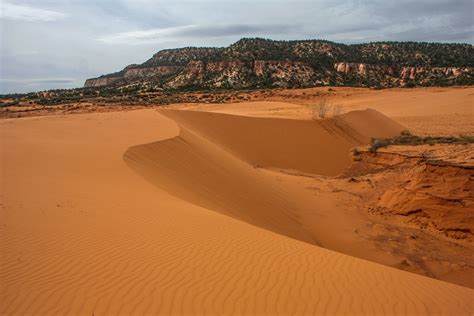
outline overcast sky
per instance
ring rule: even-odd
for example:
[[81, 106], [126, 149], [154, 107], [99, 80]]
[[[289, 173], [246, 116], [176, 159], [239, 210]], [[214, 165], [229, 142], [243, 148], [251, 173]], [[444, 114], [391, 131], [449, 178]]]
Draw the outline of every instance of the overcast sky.
[[0, 93], [25, 92], [57, 88], [81, 87], [85, 79], [120, 70], [130, 63], [142, 63], [161, 49], [188, 46], [226, 46], [242, 37], [262, 37], [274, 39], [326, 39], [338, 42], [353, 43], [384, 40], [454, 42], [474, 43], [473, 0], [356, 0], [344, 1], [334, 0], [310, 1], [292, 0], [245, 1], [211, 0], [188, 1], [168, 0], [0, 0], [1, 5], [0, 18], [1, 36]]

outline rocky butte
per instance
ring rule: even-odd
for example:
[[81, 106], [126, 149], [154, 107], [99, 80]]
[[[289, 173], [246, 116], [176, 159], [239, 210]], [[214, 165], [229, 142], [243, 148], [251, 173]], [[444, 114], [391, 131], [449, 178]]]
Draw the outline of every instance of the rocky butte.
[[306, 87], [329, 85], [378, 87], [427, 86], [450, 85], [472, 85], [474, 81], [474, 45], [415, 42], [381, 42], [348, 45], [321, 40], [279, 41], [257, 38], [244, 38], [227, 47], [221, 48], [204, 48], [192, 47], [163, 50], [155, 54], [152, 58], [140, 65], [131, 65], [118, 72], [86, 80], [85, 87], [113, 86], [122, 86], [140, 82], [150, 83], [164, 89], [212, 89], [277, 88]]

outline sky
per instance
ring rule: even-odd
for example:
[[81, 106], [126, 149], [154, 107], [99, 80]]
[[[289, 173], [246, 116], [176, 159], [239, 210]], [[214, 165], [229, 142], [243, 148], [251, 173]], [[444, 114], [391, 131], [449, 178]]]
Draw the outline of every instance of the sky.
[[275, 39], [324, 39], [348, 44], [375, 41], [417, 41], [474, 43], [474, 0], [307, 0], [255, 0], [251, 1], [209, 0], [180, 1], [176, 0], [0, 0], [0, 94], [29, 92], [49, 89], [81, 87], [85, 79], [120, 70], [131, 63], [142, 63], [159, 50], [189, 46], [227, 46], [243, 37], [261, 37]]

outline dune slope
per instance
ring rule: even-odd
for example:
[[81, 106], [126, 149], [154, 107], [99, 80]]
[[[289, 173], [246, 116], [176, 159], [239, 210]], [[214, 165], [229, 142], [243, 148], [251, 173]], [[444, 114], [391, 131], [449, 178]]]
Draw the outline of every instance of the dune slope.
[[282, 188], [262, 175], [249, 165], [233, 156], [213, 143], [185, 129], [181, 129], [180, 136], [170, 139], [132, 147], [124, 154], [124, 161], [151, 182], [160, 188], [182, 199], [203, 207], [240, 219], [257, 226], [297, 239], [309, 242], [315, 242], [304, 229], [299, 218], [291, 210], [296, 206], [291, 201], [291, 196]]
[[[367, 205], [360, 200], [363, 194], [375, 194], [379, 192], [373, 188], [367, 191], [354, 193], [349, 200], [345, 194], [351, 194], [350, 182], [332, 183], [329, 179], [308, 174], [301, 175], [311, 181], [300, 180], [287, 176], [302, 174], [295, 171], [286, 171], [257, 168], [233, 155], [234, 144], [241, 150], [245, 148], [239, 146], [249, 142], [250, 135], [257, 134], [260, 130], [253, 130], [254, 118], [246, 117], [238, 118], [241, 125], [246, 127], [243, 137], [232, 136], [233, 143], [226, 143], [231, 137], [225, 135], [234, 117], [220, 114], [202, 115], [207, 113], [179, 111], [161, 111], [167, 115], [172, 116], [178, 121], [183, 121], [194, 130], [182, 127], [179, 136], [166, 140], [131, 147], [124, 155], [124, 160], [135, 170], [160, 189], [186, 201], [283, 235], [353, 256], [418, 273], [443, 280], [453, 280], [446, 272], [450, 266], [463, 261], [459, 256], [449, 257], [453, 254], [436, 255], [436, 259], [448, 266], [441, 271], [430, 269], [425, 258], [433, 253], [420, 251], [419, 269], [415, 270], [402, 264], [409, 258], [417, 258], [414, 250], [424, 246], [422, 240], [429, 239], [429, 245], [434, 245], [429, 236], [417, 236], [417, 244], [409, 249], [389, 251], [387, 246], [383, 246], [377, 242], [384, 238], [402, 240], [415, 233], [406, 228], [396, 227], [369, 216], [367, 211], [360, 211]], [[287, 151], [280, 147], [294, 139], [303, 139], [308, 134], [297, 134], [303, 130], [298, 123], [306, 127], [310, 124], [316, 138], [330, 144], [333, 139], [341, 139], [358, 143], [369, 140], [372, 135], [384, 135], [399, 130], [400, 126], [375, 111], [368, 110], [349, 113], [339, 118], [314, 122], [310, 121], [284, 120], [267, 118], [262, 125], [281, 126], [293, 132], [284, 142], [262, 132], [259, 137], [264, 141], [278, 148], [278, 152], [266, 152], [267, 156], [280, 155], [281, 159], [292, 159], [293, 152]], [[205, 131], [219, 141], [210, 141], [194, 131]], [[311, 148], [311, 154], [315, 156], [314, 162], [319, 163], [319, 149], [316, 145]], [[347, 152], [337, 154], [328, 160], [337, 162], [341, 155], [349, 156]], [[469, 283], [456, 278], [456, 282], [465, 285]], [[470, 275], [456, 271], [457, 275]], [[384, 229], [369, 229], [374, 226]], [[380, 195], [390, 189], [381, 190]]]
[[167, 110], [159, 110], [160, 113], [172, 119], [183, 128], [187, 128], [224, 148], [239, 158], [255, 166], [287, 169], [310, 173], [333, 176], [339, 174], [350, 164], [351, 160], [349, 153], [352, 147], [369, 142], [371, 137], [387, 137], [397, 135], [405, 128], [373, 110], [354, 111], [334, 118], [317, 121], [267, 118], [245, 117], [234, 115], [193, 111]]
[[145, 181], [126, 165], [121, 156], [131, 146], [169, 140], [178, 135], [179, 129], [172, 121], [153, 111], [136, 111], [120, 113], [90, 114], [46, 118], [0, 121], [1, 144], [0, 271], [0, 315], [47, 315], [162, 314], [166, 315], [207, 314], [443, 314], [470, 315], [474, 307], [472, 302], [473, 290], [404, 272], [330, 251], [250, 225], [173, 197]]
[[[374, 259], [378, 262], [389, 263], [376, 251], [357, 251], [354, 246], [363, 242], [354, 232], [363, 224], [363, 220], [356, 214], [344, 212], [329, 198], [298, 195], [298, 190], [289, 190], [287, 182], [283, 184], [252, 166], [269, 165], [273, 167], [291, 166], [298, 171], [309, 172], [339, 172], [350, 165], [351, 158], [349, 152], [353, 145], [368, 142], [371, 136], [396, 134], [402, 127], [373, 110], [357, 111], [332, 119], [313, 121], [242, 117], [222, 114], [185, 111], [162, 110], [158, 111], [180, 123], [180, 135], [166, 140], [130, 147], [124, 155], [125, 162], [157, 187], [181, 199], [289, 237], [360, 257]], [[338, 231], [336, 238], [333, 231]]]

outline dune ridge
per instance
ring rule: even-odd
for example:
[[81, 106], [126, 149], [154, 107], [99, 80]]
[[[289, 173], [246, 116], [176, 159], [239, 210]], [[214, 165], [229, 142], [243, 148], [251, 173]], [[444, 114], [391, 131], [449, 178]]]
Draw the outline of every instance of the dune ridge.
[[125, 152], [124, 157], [125, 162], [140, 174], [160, 188], [180, 198], [198, 205], [253, 224], [260, 227], [300, 240], [316, 243], [305, 230], [298, 217], [296, 212], [289, 212], [295, 206], [290, 202], [291, 198], [283, 189], [259, 173], [252, 167], [223, 150], [211, 142], [182, 127], [179, 136], [167, 140], [131, 147]]
[[336, 175], [351, 164], [350, 148], [368, 142], [372, 136], [396, 135], [404, 128], [374, 110], [356, 111], [334, 118], [318, 121], [242, 117], [224, 114], [174, 110], [158, 111], [180, 124], [180, 135], [170, 139], [131, 147], [124, 153], [124, 161], [137, 172], [159, 188], [184, 200], [289, 237], [321, 246], [326, 246], [353, 254], [347, 245], [349, 240], [334, 243], [333, 232], [323, 226], [339, 229], [339, 224], [335, 225], [328, 219], [310, 220], [306, 216], [301, 222], [301, 214], [318, 213], [325, 217], [324, 211], [336, 213], [331, 206], [314, 204], [314, 200], [301, 200], [267, 175], [257, 171], [254, 167], [286, 167], [299, 172], [321, 172], [326, 174], [329, 169]]
[[229, 114], [163, 109], [158, 112], [174, 120], [182, 128], [187, 128], [224, 148], [237, 157], [255, 166], [266, 167], [273, 167], [331, 176], [339, 174], [350, 164], [351, 160], [349, 153], [352, 147], [370, 142], [371, 137], [388, 137], [398, 135], [405, 128], [374, 110], [370, 109], [350, 112], [337, 117], [323, 120], [299, 120], [276, 118], [243, 117]]
[[155, 111], [144, 110], [118, 113], [90, 114], [33, 119], [7, 120], [0, 122], [2, 141], [0, 156], [2, 168], [0, 187], [2, 201], [0, 209], [0, 315], [48, 315], [161, 314], [165, 315], [214, 314], [299, 314], [444, 314], [471, 315], [473, 308], [473, 290], [398, 270], [331, 251], [253, 226], [176, 198], [145, 181], [126, 165], [121, 156], [132, 146], [174, 139], [180, 131], [174, 122]]

